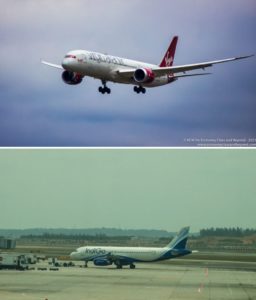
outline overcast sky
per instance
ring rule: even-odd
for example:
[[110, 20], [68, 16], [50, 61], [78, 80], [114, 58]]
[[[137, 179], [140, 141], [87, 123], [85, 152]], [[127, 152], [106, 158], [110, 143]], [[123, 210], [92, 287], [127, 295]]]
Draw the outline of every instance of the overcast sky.
[[191, 225], [191, 232], [208, 227], [244, 227], [255, 228], [256, 194], [256, 152], [252, 150], [151, 150], [142, 150], [0, 150], [0, 197], [1, 209], [0, 228], [68, 227], [73, 228], [110, 227], [129, 229], [162, 229], [174, 232], [184, 225]]
[[40, 58], [60, 64], [64, 54], [73, 49], [87, 49], [154, 63], [160, 62], [173, 36], [178, 34], [180, 38], [175, 59], [175, 65], [256, 53], [256, 0], [175, 0], [171, 1], [135, 0], [128, 1], [112, 0], [79, 0], [73, 1], [37, 0], [11, 0], [1, 1], [0, 20], [0, 146], [191, 146], [199, 144], [189, 139], [245, 138], [256, 138], [256, 112], [256, 70], [255, 57], [245, 60], [216, 66], [208, 70], [214, 74], [209, 76], [181, 79], [171, 85], [148, 90], [146, 95], [138, 95], [133, 92], [132, 86], [109, 84], [113, 94], [104, 96], [98, 93], [99, 81], [87, 77], [80, 86], [68, 86], [61, 81], [61, 71], [40, 64]]

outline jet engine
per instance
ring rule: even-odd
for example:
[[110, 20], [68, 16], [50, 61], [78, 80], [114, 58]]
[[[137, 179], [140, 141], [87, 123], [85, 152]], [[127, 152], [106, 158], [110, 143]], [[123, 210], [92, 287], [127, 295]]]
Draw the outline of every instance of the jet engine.
[[62, 74], [62, 80], [67, 84], [72, 85], [76, 85], [81, 83], [83, 79], [83, 78], [80, 74], [72, 72], [65, 70]]
[[99, 266], [107, 266], [112, 264], [112, 262], [107, 259], [102, 258], [98, 258], [93, 261], [94, 263], [94, 265]]
[[155, 75], [151, 69], [147, 68], [140, 68], [135, 71], [133, 77], [136, 82], [141, 83], [149, 83], [153, 81], [155, 77]]

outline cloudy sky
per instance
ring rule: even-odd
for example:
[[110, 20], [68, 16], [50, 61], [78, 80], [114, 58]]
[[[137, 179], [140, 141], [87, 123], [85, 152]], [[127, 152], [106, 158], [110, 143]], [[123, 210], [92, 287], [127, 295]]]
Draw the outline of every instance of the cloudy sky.
[[207, 227], [229, 227], [233, 226], [255, 228], [255, 219], [256, 203], [255, 199], [256, 189], [255, 181], [256, 175], [256, 153], [253, 149], [243, 150], [183, 150], [179, 149], [157, 150], [47, 150], [8, 150], [0, 150], [0, 178], [1, 186], [0, 193], [1, 209], [0, 228], [14, 228], [57, 227], [84, 228], [101, 227], [159, 229], [174, 231], [185, 225], [190, 225], [192, 232]]
[[254, 141], [256, 129], [256, 83], [256, 58], [216, 66], [210, 69], [211, 76], [181, 79], [171, 85], [149, 90], [146, 95], [136, 95], [130, 86], [108, 83], [112, 90], [112, 95], [100, 95], [97, 90], [101, 82], [87, 77], [82, 84], [76, 87], [65, 85], [61, 79], [61, 72], [40, 64], [40, 58], [60, 64], [66, 52], [73, 49], [87, 49], [154, 63], [160, 62], [173, 36], [178, 34], [180, 38], [175, 59], [175, 64], [193, 63], [255, 53], [256, 49], [255, 29], [256, 25], [256, 0], [172, 0], [133, 0], [129, 1], [111, 0], [78, 0], [74, 1], [40, 0], [10, 0], [1, 2], [0, 19], [0, 146], [192, 146], [211, 138], [213, 144], [222, 139], [243, 139], [243, 143]]

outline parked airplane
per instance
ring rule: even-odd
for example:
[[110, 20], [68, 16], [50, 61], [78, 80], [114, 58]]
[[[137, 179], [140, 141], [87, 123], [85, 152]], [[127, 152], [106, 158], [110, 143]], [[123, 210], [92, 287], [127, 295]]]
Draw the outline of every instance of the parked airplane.
[[65, 83], [71, 85], [75, 85], [80, 84], [85, 76], [93, 77], [102, 81], [102, 86], [99, 87], [99, 92], [103, 94], [110, 94], [111, 90], [105, 85], [108, 81], [125, 84], [133, 84], [135, 93], [145, 93], [146, 91], [145, 87], [151, 88], [168, 84], [173, 82], [182, 77], [205, 75], [210, 73], [190, 74], [185, 74], [185, 72], [197, 69], [204, 69], [215, 64], [247, 58], [254, 55], [243, 56], [194, 64], [175, 66], [173, 66], [174, 59], [178, 37], [175, 35], [166, 53], [159, 66], [137, 61], [89, 51], [81, 50], [77, 50], [71, 51], [65, 55], [61, 65], [50, 63], [45, 61], [41, 61], [43, 64], [63, 70], [62, 78]]
[[97, 266], [106, 266], [110, 265], [115, 264], [117, 268], [121, 268], [125, 265], [129, 265], [131, 269], [135, 269], [135, 262], [153, 262], [175, 258], [187, 255], [193, 252], [185, 247], [187, 242], [189, 231], [189, 227], [183, 227], [179, 232], [172, 240], [169, 244], [162, 248], [136, 247], [122, 247], [100, 246], [94, 246], [80, 247], [74, 252], [70, 254], [71, 259], [74, 260], [85, 261], [85, 265], [87, 268], [87, 262], [92, 261]]

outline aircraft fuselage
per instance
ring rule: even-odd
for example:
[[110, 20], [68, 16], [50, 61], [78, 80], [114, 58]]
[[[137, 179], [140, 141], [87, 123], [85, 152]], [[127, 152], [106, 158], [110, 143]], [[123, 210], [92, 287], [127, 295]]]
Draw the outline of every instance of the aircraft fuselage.
[[[102, 80], [107, 82], [108, 81], [125, 84], [132, 84], [137, 85], [138, 83], [134, 80], [133, 76], [126, 78], [122, 78], [118, 72], [120, 69], [125, 70], [135, 69], [134, 70], [147, 68], [148, 69], [157, 68], [157, 65], [150, 64], [138, 61], [103, 54], [84, 50], [75, 50], [68, 53], [64, 58], [62, 62], [62, 67], [67, 71], [79, 73], [82, 77], [87, 76]], [[167, 75], [163, 75], [155, 78], [153, 82], [147, 83], [141, 83], [142, 86], [150, 87], [154, 87], [163, 85], [167, 84], [171, 82], [171, 76]]]

